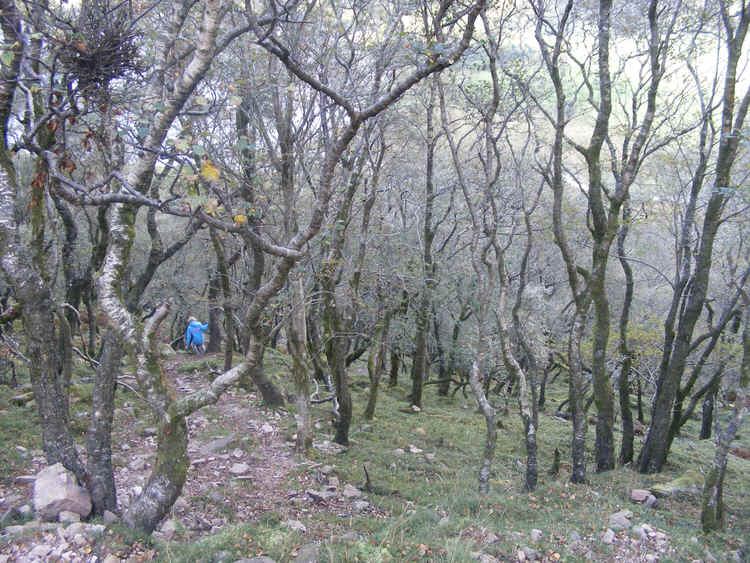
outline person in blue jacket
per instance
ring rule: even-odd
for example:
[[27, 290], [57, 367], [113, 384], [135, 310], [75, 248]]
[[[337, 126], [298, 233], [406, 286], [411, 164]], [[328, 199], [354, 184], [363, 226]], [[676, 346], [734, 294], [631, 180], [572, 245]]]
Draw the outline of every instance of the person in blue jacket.
[[188, 318], [188, 324], [185, 336], [185, 346], [186, 350], [191, 349], [198, 353], [205, 353], [204, 341], [204, 337], [203, 333], [208, 329], [209, 324], [203, 324], [193, 317]]

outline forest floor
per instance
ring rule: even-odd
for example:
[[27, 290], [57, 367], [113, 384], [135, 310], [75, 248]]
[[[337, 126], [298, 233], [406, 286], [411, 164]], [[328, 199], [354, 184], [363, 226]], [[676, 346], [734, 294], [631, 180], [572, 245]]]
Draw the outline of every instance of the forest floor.
[[[270, 410], [260, 407], [257, 395], [233, 388], [216, 403], [189, 417], [191, 467], [182, 493], [168, 518], [151, 538], [136, 536], [114, 523], [105, 532], [73, 537], [65, 525], [37, 527], [27, 524], [22, 532], [0, 536], [0, 561], [63, 560], [101, 562], [158, 560], [220, 562], [266, 556], [276, 561], [525, 561], [691, 561], [732, 560], [741, 557], [739, 549], [749, 534], [748, 461], [732, 458], [728, 480], [729, 524], [728, 532], [707, 538], [700, 534], [697, 497], [662, 499], [655, 509], [629, 502], [630, 490], [655, 482], [625, 468], [592, 477], [586, 486], [570, 486], [568, 464], [554, 477], [540, 474], [540, 488], [532, 494], [522, 492], [523, 451], [516, 414], [506, 415], [494, 466], [493, 493], [481, 499], [476, 492], [476, 469], [484, 438], [481, 419], [470, 399], [433, 397], [434, 387], [427, 387], [433, 406], [414, 414], [405, 414], [402, 389], [382, 389], [377, 420], [370, 422], [354, 418], [349, 449], [341, 451], [331, 444], [330, 402], [315, 409], [315, 449], [303, 460], [293, 453], [294, 416], [285, 409]], [[147, 480], [155, 452], [154, 430], [146, 407], [134, 393], [120, 393], [115, 419], [113, 456], [120, 507], [127, 506]], [[5, 434], [0, 468], [0, 514], [14, 506], [32, 503], [30, 479], [45, 463], [29, 427], [20, 432], [12, 427], [31, 407], [17, 407], [0, 401], [0, 423], [16, 440]], [[209, 356], [201, 358], [180, 353], [166, 360], [166, 374], [177, 395], [203, 387], [221, 359]], [[568, 424], [545, 414], [540, 424], [540, 461], [543, 467], [559, 439], [567, 440]], [[633, 527], [607, 533], [611, 514], [630, 509]], [[353, 377], [355, 408], [364, 406], [366, 375], [360, 372]], [[283, 357], [271, 355], [268, 367], [272, 374], [284, 372]], [[73, 412], [86, 413], [85, 389], [79, 389]], [[375, 491], [365, 493], [363, 465], [367, 466]], [[679, 460], [672, 468], [673, 476], [692, 464], [680, 465]], [[696, 445], [682, 455], [695, 459]], [[710, 460], [710, 448], [701, 448], [700, 455]], [[85, 430], [85, 416], [73, 417]]]

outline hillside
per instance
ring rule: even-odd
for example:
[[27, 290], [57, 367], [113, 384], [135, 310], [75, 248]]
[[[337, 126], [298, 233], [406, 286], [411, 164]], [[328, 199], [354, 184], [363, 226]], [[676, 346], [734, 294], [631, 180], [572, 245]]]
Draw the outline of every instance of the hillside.
[[[293, 455], [294, 414], [284, 408], [274, 412], [259, 407], [257, 395], [236, 390], [224, 395], [217, 404], [190, 417], [190, 455], [192, 463], [185, 488], [168, 521], [150, 538], [134, 536], [115, 522], [104, 531], [79, 524], [28, 524], [32, 486], [27, 478], [44, 466], [32, 402], [20, 407], [10, 400], [19, 390], [0, 387], [0, 430], [4, 447], [0, 455], [0, 514], [5, 514], [0, 546], [0, 562], [43, 560], [94, 561], [234, 561], [244, 559], [283, 561], [514, 561], [534, 559], [550, 561], [731, 561], [741, 557], [742, 543], [750, 539], [750, 462], [731, 455], [725, 491], [728, 513], [726, 532], [705, 538], [699, 530], [700, 497], [687, 493], [659, 499], [653, 508], [629, 500], [632, 491], [668, 481], [692, 469], [703, 469], [713, 457], [713, 443], [691, 439], [698, 432], [693, 422], [675, 446], [666, 474], [646, 477], [623, 467], [603, 475], [591, 475], [587, 486], [569, 485], [569, 422], [551, 415], [567, 392], [561, 380], [548, 393], [547, 411], [541, 414], [539, 431], [540, 485], [533, 493], [522, 492], [524, 450], [514, 398], [509, 401], [509, 413], [502, 417], [490, 496], [478, 498], [476, 475], [479, 454], [484, 442], [483, 420], [470, 396], [439, 398], [429, 385], [423, 412], [406, 414], [406, 387], [382, 388], [375, 421], [361, 420], [367, 392], [366, 370], [357, 369], [352, 373], [355, 414], [351, 447], [340, 452], [331, 445], [330, 402], [315, 407], [316, 447], [304, 461]], [[126, 505], [148, 476], [155, 443], [146, 407], [135, 394], [124, 389], [119, 393], [113, 449], [120, 506]], [[179, 354], [168, 360], [168, 375], [177, 394], [196, 388], [220, 359]], [[77, 428], [85, 431], [87, 408], [85, 382], [75, 386], [73, 410]], [[288, 380], [282, 356], [269, 350], [267, 368], [279, 381]], [[562, 451], [559, 475], [548, 475], [555, 447]], [[632, 513], [620, 530], [612, 516], [625, 509]], [[19, 522], [10, 509], [20, 507], [24, 515]], [[750, 447], [750, 441], [743, 432], [740, 446]], [[366, 492], [365, 466], [371, 482], [370, 492]], [[593, 447], [593, 427], [587, 437]]]

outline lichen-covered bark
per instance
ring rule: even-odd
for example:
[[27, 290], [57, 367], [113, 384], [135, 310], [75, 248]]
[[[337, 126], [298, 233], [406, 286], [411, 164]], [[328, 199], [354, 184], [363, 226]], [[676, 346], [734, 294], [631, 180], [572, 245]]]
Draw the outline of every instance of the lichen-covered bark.
[[474, 361], [470, 374], [470, 383], [472, 391], [478, 403], [480, 409], [485, 418], [486, 428], [486, 438], [478, 476], [479, 488], [480, 495], [487, 495], [489, 492], [489, 484], [492, 462], [494, 455], [497, 437], [496, 420], [496, 411], [488, 401], [481, 382], [480, 383], [479, 361]]
[[727, 455], [732, 442], [736, 437], [747, 410], [747, 399], [750, 388], [750, 296], [742, 289], [744, 301], [743, 355], [740, 371], [740, 377], [735, 402], [728, 422], [723, 431], [717, 431], [717, 444], [713, 463], [706, 477], [703, 492], [701, 515], [702, 530], [707, 533], [721, 529], [724, 525], [723, 486], [727, 462]]
[[117, 499], [112, 462], [111, 436], [113, 423], [115, 394], [117, 376], [120, 372], [120, 366], [123, 355], [122, 347], [117, 337], [111, 330], [107, 330], [104, 335], [102, 356], [97, 370], [92, 393], [92, 406], [86, 438], [86, 445], [88, 480], [87, 487], [91, 495], [94, 515], [101, 515], [106, 510], [117, 512]]
[[297, 411], [295, 417], [297, 428], [297, 436], [295, 449], [298, 454], [305, 454], [312, 445], [312, 419], [310, 409], [310, 372], [306, 356], [306, 326], [304, 292], [302, 279], [291, 280], [292, 307], [287, 324], [288, 346], [293, 362], [292, 370], [295, 384], [296, 403]]

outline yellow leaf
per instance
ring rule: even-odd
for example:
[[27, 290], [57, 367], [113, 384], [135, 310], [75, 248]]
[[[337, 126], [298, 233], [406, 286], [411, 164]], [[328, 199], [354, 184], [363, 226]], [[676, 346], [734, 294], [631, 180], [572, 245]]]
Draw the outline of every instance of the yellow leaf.
[[209, 181], [218, 181], [220, 176], [220, 171], [210, 160], [206, 159], [203, 163], [201, 167], [200, 173], [203, 178]]
[[244, 215], [235, 215], [233, 219], [235, 223], [239, 224], [244, 223], [247, 221], [247, 217]]

